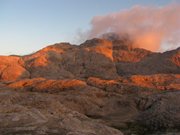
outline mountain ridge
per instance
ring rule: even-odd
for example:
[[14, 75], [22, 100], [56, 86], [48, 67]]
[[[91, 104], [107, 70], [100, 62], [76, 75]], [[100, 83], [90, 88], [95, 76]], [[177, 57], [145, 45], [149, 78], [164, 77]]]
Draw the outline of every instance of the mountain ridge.
[[[69, 43], [61, 43], [48, 46], [32, 54], [19, 57], [20, 56], [2, 56], [0, 61], [1, 67], [0, 71], [1, 75], [0, 79], [9, 81], [18, 79], [18, 75], [14, 75], [14, 77], [6, 77], [6, 72], [14, 72], [14, 70], [18, 70], [19, 78], [25, 78], [42, 77], [55, 79], [59, 77], [60, 78], [84, 78], [92, 76], [97, 77], [108, 79], [117, 77], [123, 75], [147, 74], [170, 73], [179, 74], [180, 72], [179, 66], [180, 52], [180, 48], [170, 51], [162, 53], [156, 53], [148, 51], [144, 49], [137, 48], [133, 48], [125, 43], [123, 44], [124, 41], [120, 40], [116, 40], [112, 41], [105, 39], [96, 39], [88, 40], [79, 46], [73, 45]], [[10, 69], [14, 67], [16, 69]], [[8, 66], [8, 68], [4, 67]]]

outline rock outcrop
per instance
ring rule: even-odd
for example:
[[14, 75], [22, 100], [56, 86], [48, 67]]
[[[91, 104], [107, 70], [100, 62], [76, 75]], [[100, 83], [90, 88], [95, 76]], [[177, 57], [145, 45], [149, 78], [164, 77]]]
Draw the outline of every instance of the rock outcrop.
[[9, 91], [5, 91], [1, 90], [0, 95], [0, 134], [5, 135], [23, 135], [27, 134], [36, 135], [66, 135], [110, 135], [108, 134], [115, 135], [124, 135], [120, 131], [107, 126], [95, 120], [93, 120], [82, 114], [72, 110], [63, 105], [59, 99], [60, 97], [57, 95], [52, 95], [33, 93], [25, 93]]
[[10, 81], [14, 81], [20, 79], [29, 78], [30, 74], [26, 69], [24, 64], [24, 62], [21, 57], [9, 56], [0, 56], [0, 80]]

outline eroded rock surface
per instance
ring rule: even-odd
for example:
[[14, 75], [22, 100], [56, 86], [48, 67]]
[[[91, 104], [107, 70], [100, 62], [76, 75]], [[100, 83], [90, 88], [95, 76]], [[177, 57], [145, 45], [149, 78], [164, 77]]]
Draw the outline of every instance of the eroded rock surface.
[[33, 93], [15, 92], [6, 90], [6, 91], [1, 90], [0, 95], [0, 134], [10, 135], [13, 134], [22, 135], [26, 134], [47, 135], [51, 134], [54, 135], [110, 135], [108, 134], [117, 135], [123, 135], [119, 130], [109, 127], [82, 114], [69, 108], [62, 103], [60, 99], [62, 97], [59, 95], [50, 95], [37, 93]]
[[9, 56], [0, 56], [0, 80], [5, 81], [14, 81], [20, 79], [29, 78], [30, 74], [27, 69], [23, 66], [25, 66], [23, 61], [21, 57]]

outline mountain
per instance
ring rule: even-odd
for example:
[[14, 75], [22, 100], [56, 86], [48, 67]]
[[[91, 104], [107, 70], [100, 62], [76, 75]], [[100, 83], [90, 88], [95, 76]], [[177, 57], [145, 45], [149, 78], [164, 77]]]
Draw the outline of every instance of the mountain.
[[32, 54], [21, 56], [0, 56], [0, 134], [5, 135], [16, 134], [20, 135], [29, 134], [46, 135], [50, 134], [55, 135], [59, 134], [62, 135], [129, 135], [133, 134], [142, 135], [168, 135], [180, 133], [180, 102], [179, 98], [180, 94], [180, 48], [162, 53], [157, 53], [138, 48], [133, 48], [131, 43], [128, 39], [112, 38], [94, 38], [85, 42], [80, 45], [72, 45], [69, 43], [59, 43], [48, 46]]
[[0, 63], [0, 72], [1, 74], [0, 79], [6, 81], [12, 81], [24, 78], [32, 78], [41, 77], [53, 79], [70, 79], [74, 78], [83, 79], [90, 77], [98, 77], [106, 79], [113, 79], [118, 78], [118, 76], [136, 75], [137, 74], [141, 75], [162, 74], [171, 73], [176, 74], [180, 74], [180, 65], [179, 61], [180, 57], [180, 48], [168, 52], [160, 53], [155, 53], [142, 49], [137, 48], [133, 48], [125, 43], [127, 42], [119, 40], [112, 41], [104, 39], [93, 39], [87, 41], [79, 46], [68, 44], [70, 43], [61, 43], [49, 46], [33, 54], [20, 57], [12, 56], [1, 56]]

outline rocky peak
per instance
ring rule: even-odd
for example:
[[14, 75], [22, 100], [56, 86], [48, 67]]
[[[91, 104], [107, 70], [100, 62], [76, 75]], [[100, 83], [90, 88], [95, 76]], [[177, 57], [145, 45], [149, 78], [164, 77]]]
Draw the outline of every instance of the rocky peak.
[[[164, 53], [154, 53], [143, 49], [137, 48], [132, 48], [132, 42], [126, 38], [111, 39], [97, 38], [93, 38], [95, 39], [88, 40], [79, 46], [73, 45], [69, 43], [59, 43], [52, 45], [46, 47], [36, 52], [36, 53], [20, 57], [13, 56], [5, 57], [1, 56], [0, 67], [1, 79], [6, 80], [12, 80], [24, 77], [26, 78], [42, 77], [55, 79], [72, 78], [80, 78], [97, 77], [106, 78], [104, 79], [115, 78], [119, 75], [124, 75], [162, 73], [172, 72], [173, 73], [179, 73], [180, 59], [179, 48], [175, 50]], [[10, 71], [15, 69], [19, 71], [12, 76]]]

